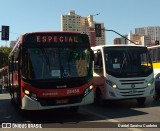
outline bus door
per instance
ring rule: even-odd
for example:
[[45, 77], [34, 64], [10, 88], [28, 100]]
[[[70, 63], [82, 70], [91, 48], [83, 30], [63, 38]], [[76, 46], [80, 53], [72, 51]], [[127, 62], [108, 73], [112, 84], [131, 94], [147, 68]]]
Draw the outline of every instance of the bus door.
[[101, 86], [104, 87], [104, 80], [105, 82], [104, 75], [104, 70], [102, 58], [102, 54], [100, 50], [99, 50], [95, 52], [94, 53], [94, 66], [93, 77], [94, 75], [93, 81], [93, 85], [95, 85], [99, 87]]
[[10, 65], [9, 70], [9, 85], [11, 96], [12, 98], [14, 94], [14, 92], [18, 86], [18, 61], [15, 61], [14, 58], [14, 54], [11, 58], [11, 60], [9, 62], [9, 67]]

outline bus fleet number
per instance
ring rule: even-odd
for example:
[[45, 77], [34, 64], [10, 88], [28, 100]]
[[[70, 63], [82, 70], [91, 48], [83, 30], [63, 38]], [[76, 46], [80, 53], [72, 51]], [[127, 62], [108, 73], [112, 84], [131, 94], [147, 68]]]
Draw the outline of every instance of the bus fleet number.
[[69, 89], [71, 90], [67, 90], [67, 94], [73, 94], [81, 92], [78, 90], [80, 89]]

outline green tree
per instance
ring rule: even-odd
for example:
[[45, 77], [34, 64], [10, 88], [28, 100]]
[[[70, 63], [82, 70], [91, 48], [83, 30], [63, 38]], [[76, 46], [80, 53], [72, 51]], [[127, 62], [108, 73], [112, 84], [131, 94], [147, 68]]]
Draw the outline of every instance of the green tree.
[[10, 53], [12, 48], [8, 47], [0, 47], [0, 68], [4, 67], [8, 65], [8, 59], [9, 53]]

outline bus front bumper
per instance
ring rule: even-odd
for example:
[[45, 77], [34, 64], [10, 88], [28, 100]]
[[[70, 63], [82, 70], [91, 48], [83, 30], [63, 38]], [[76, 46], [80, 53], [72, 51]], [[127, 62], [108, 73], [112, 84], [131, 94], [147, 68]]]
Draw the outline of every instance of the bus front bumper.
[[125, 91], [123, 92], [119, 90], [111, 90], [107, 92], [107, 98], [104, 99], [112, 100], [125, 99], [134, 99], [142, 97], [150, 97], [154, 95], [155, 89], [153, 88], [147, 87], [143, 92], [142, 94], [141, 90], [138, 89]]
[[40, 104], [41, 103], [33, 99], [26, 95], [23, 97], [22, 101], [22, 105], [21, 109], [26, 110], [43, 110], [47, 109], [62, 108], [67, 107], [78, 106], [90, 104], [94, 102], [94, 91], [92, 91], [94, 90], [90, 91], [90, 93], [83, 97], [82, 101], [80, 103], [68, 104], [55, 105], [51, 106], [43, 106]]

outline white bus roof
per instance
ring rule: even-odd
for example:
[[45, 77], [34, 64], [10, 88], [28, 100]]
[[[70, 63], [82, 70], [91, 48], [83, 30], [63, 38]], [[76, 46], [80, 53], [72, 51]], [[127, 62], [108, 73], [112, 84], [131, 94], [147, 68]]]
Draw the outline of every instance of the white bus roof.
[[93, 49], [99, 49], [105, 47], [121, 47], [119, 46], [124, 47], [145, 47], [147, 46], [137, 45], [128, 45], [122, 44], [120, 45], [102, 45], [91, 47]]
[[160, 45], [154, 45], [156, 46], [152, 46], [148, 47], [149, 49], [156, 48], [160, 48]]

